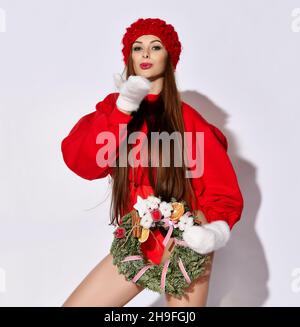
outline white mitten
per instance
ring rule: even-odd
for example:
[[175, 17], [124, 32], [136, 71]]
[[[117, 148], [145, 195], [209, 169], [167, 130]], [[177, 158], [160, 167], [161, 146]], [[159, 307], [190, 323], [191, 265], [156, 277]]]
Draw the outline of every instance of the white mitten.
[[126, 111], [130, 112], [137, 111], [141, 102], [144, 98], [149, 92], [151, 86], [151, 82], [146, 78], [142, 76], [131, 75], [125, 82], [120, 74], [117, 73], [113, 75], [116, 87], [119, 89], [119, 94], [118, 98], [116, 102], [117, 107]]
[[191, 226], [184, 231], [182, 236], [187, 245], [196, 252], [202, 254], [206, 254], [225, 246], [228, 241], [230, 237], [230, 227], [226, 222], [222, 220], [218, 220], [211, 223], [205, 224], [201, 226], [197, 226], [195, 225]]

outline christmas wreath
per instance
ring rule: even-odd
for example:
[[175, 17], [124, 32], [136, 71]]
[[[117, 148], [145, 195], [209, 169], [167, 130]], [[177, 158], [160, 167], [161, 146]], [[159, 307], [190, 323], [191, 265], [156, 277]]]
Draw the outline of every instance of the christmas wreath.
[[[190, 211], [184, 200], [178, 202], [173, 196], [170, 202], [161, 201], [161, 198], [150, 195], [145, 199], [138, 196], [133, 210], [122, 217], [118, 227], [113, 232], [114, 238], [109, 252], [113, 255], [113, 264], [117, 266], [119, 273], [124, 275], [128, 281], [129, 280], [144, 288], [160, 293], [167, 293], [177, 297], [182, 296], [191, 282], [205, 273], [207, 264], [210, 264], [210, 256], [197, 253], [186, 244], [182, 237], [183, 232], [192, 225], [201, 223]], [[171, 239], [174, 243], [173, 249], [168, 258], [159, 264], [154, 264], [145, 257], [140, 247], [142, 242], [145, 242], [154, 228], [161, 228], [168, 231], [162, 244], [166, 246]]]

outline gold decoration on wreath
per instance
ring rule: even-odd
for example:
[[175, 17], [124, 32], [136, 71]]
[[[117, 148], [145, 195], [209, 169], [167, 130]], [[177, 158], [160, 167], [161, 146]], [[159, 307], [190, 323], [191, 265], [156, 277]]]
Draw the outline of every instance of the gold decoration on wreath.
[[173, 209], [170, 219], [170, 220], [175, 221], [179, 220], [182, 215], [183, 215], [185, 210], [184, 209], [184, 205], [182, 203], [178, 202], [174, 202], [170, 205], [172, 205]]
[[142, 231], [141, 236], [138, 238], [139, 242], [143, 243], [144, 242], [148, 239], [150, 232], [150, 230], [146, 228], [143, 228]]

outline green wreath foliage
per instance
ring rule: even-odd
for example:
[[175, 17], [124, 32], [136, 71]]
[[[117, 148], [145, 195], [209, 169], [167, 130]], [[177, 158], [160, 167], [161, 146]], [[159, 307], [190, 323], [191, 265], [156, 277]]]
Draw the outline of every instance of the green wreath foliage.
[[[186, 288], [190, 285], [184, 277], [178, 265], [178, 259], [180, 258], [192, 283], [196, 279], [204, 274], [211, 259], [209, 255], [201, 255], [190, 248], [175, 244], [169, 258], [170, 262], [167, 271], [164, 291], [160, 288], [161, 276], [164, 265], [162, 263], [158, 265], [154, 265], [147, 270], [135, 283], [142, 287], [161, 294], [166, 293], [178, 298], [184, 295]], [[133, 237], [131, 232], [132, 228], [132, 215], [131, 212], [123, 216], [119, 227], [123, 227], [126, 232], [124, 238], [118, 238], [114, 237], [110, 250], [113, 257], [113, 264], [117, 266], [119, 273], [124, 275], [127, 281], [131, 281], [134, 277], [143, 267], [149, 263], [140, 248], [140, 242], [137, 237]], [[121, 262], [126, 256], [138, 255], [144, 258], [142, 260], [127, 261]], [[171, 237], [175, 237], [182, 241], [182, 231], [178, 228], [174, 228]], [[188, 209], [184, 201], [182, 201], [187, 212]], [[159, 228], [159, 224], [149, 229]], [[173, 197], [171, 201], [177, 201]]]

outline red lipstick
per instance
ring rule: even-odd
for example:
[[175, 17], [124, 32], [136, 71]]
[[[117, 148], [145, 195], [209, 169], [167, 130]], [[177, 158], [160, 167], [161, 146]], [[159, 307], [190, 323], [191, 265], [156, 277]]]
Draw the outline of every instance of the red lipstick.
[[152, 64], [150, 63], [141, 63], [140, 66], [142, 69], [148, 69], [152, 67]]

